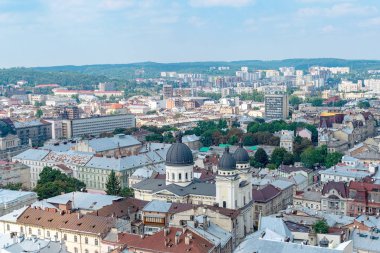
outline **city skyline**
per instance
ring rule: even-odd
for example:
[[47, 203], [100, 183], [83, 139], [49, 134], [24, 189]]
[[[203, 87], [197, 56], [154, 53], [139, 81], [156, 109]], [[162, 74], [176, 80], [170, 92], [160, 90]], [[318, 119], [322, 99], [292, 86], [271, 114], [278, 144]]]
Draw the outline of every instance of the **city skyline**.
[[258, 0], [195, 0], [181, 1], [89, 0], [66, 0], [48, 1], [44, 0], [20, 1], [0, 0], [0, 31], [3, 36], [0, 57], [0, 67], [105, 64], [128, 63], [150, 61], [167, 63], [172, 62], [255, 60], [272, 60], [292, 58], [313, 58], [328, 57], [350, 59], [380, 59], [380, 53], [374, 50], [380, 37], [380, 3], [375, 1], [335, 0], [331, 1], [319, 0], [268, 1]]

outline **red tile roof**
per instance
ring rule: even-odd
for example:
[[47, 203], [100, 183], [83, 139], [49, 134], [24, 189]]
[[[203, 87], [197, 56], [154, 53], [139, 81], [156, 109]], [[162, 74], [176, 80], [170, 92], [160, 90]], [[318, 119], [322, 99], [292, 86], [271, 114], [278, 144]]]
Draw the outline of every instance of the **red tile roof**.
[[331, 181], [327, 183], [323, 186], [322, 193], [322, 195], [324, 195], [329, 192], [329, 191], [333, 189], [337, 191], [341, 196], [341, 197], [346, 198], [348, 197], [348, 189], [345, 183], [343, 182], [337, 182]]
[[272, 185], [270, 185], [270, 184], [259, 190], [255, 189], [252, 190], [252, 197], [254, 201], [254, 202], [258, 202], [265, 203], [271, 200], [280, 194], [281, 190], [280, 190]]
[[[143, 209], [144, 206], [150, 202], [146, 201], [145, 201], [133, 198], [124, 198], [126, 199], [122, 199], [114, 201], [113, 204], [104, 207], [98, 210], [91, 213], [93, 215], [107, 217], [112, 217], [112, 216], [117, 218], [126, 217]], [[128, 213], [128, 209], [130, 213], [129, 215]]]
[[[148, 252], [166, 252], [179, 253], [186, 252], [199, 253], [203, 253], [210, 252], [215, 246], [211, 243], [205, 239], [188, 229], [175, 228], [171, 227], [169, 234], [165, 236], [164, 229], [150, 236], [142, 237], [136, 235], [123, 233], [118, 235], [119, 242], [126, 244], [126, 248], [133, 250]], [[185, 237], [190, 234], [191, 234], [190, 244], [186, 245], [185, 241]], [[176, 234], [179, 234], [179, 242], [177, 245], [175, 242], [175, 238]]]
[[28, 207], [24, 212], [17, 220], [17, 223], [28, 225], [38, 226], [47, 228], [67, 230], [76, 231], [83, 233], [94, 234], [98, 235], [105, 236], [115, 223], [115, 219], [112, 218], [102, 217], [87, 214], [81, 215], [78, 213], [61, 213], [55, 210], [57, 209], [48, 210], [44, 210], [40, 208], [36, 208]]

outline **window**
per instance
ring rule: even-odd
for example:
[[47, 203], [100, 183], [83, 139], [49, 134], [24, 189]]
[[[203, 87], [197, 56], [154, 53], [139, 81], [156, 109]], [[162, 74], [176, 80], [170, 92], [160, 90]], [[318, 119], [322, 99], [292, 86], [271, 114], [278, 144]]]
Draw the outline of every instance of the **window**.
[[188, 178], [188, 173], [186, 171], [185, 176], [186, 181]]
[[63, 240], [67, 240], [67, 235], [65, 233], [63, 236]]
[[10, 229], [10, 225], [8, 223], [7, 225], [7, 231], [11, 230]]
[[97, 247], [98, 243], [98, 239], [95, 239], [95, 244]]
[[182, 180], [182, 174], [180, 172], [178, 175], [178, 179], [181, 180]]
[[45, 232], [47, 233], [47, 237], [50, 237], [50, 231]]
[[41, 235], [41, 232], [39, 228], [38, 231], [38, 235]]
[[74, 238], [74, 242], [77, 242], [77, 236], [75, 234]]
[[85, 253], [89, 253], [90, 252], [86, 249], [85, 248]]
[[85, 244], [88, 244], [88, 239], [89, 238], [85, 237]]
[[223, 208], [226, 208], [226, 201], [223, 201]]
[[78, 253], [78, 248], [76, 247], [74, 247], [74, 253]]
[[29, 234], [32, 234], [32, 228], [29, 228]]
[[175, 180], [175, 175], [176, 174], [172, 173], [172, 180]]

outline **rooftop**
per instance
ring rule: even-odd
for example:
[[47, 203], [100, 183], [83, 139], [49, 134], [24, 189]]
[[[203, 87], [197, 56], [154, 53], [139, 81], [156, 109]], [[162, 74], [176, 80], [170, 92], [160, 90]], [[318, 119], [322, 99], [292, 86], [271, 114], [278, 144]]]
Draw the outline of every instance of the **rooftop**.
[[[81, 192], [71, 192], [73, 193], [68, 193], [49, 198], [43, 201], [52, 204], [67, 204], [70, 200], [72, 203], [72, 209], [89, 210], [97, 210], [105, 206], [112, 204], [112, 201], [122, 199], [122, 197], [101, 194]], [[38, 201], [31, 206], [39, 206]]]
[[[119, 242], [127, 244], [127, 248], [130, 249], [153, 250], [159, 252], [174, 252], [172, 253], [183, 252], [204, 253], [213, 251], [214, 246], [212, 243], [193, 232], [189, 229], [176, 228], [170, 227], [167, 235], [164, 234], [164, 229], [152, 235], [141, 238], [141, 237], [137, 235], [122, 233], [124, 234], [119, 234]], [[189, 235], [191, 233], [191, 239], [189, 240], [189, 244], [185, 244], [185, 237]], [[179, 240], [178, 244], [175, 243], [175, 237], [178, 236]]]
[[131, 146], [141, 145], [141, 142], [140, 142], [132, 136], [130, 135], [119, 134], [112, 137], [106, 138], [97, 138], [89, 140], [82, 141], [83, 143], [87, 143], [89, 147], [93, 148], [95, 152], [99, 152], [118, 148], [133, 147]]
[[20, 202], [24, 202], [22, 201], [33, 199], [33, 198], [37, 199], [37, 195], [35, 192], [21, 191], [10, 190], [4, 189], [0, 189], [0, 206], [5, 206], [17, 201]]
[[28, 225], [32, 225], [42, 227], [48, 227], [52, 229], [58, 229], [65, 230], [78, 231], [84, 233], [100, 235], [104, 235], [110, 230], [113, 225], [115, 221], [113, 218], [103, 217], [86, 214], [82, 215], [78, 213], [70, 213], [72, 214], [64, 213], [62, 214], [54, 209], [52, 210], [44, 210], [40, 208], [36, 208], [28, 207], [17, 220], [17, 223]]

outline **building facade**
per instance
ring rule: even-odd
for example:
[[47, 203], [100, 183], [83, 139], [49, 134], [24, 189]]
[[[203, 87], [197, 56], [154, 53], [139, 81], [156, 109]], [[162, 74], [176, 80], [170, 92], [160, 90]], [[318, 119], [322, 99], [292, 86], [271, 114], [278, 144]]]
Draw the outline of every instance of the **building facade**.
[[89, 135], [94, 136], [98, 136], [102, 133], [109, 132], [113, 132], [117, 128], [131, 128], [136, 126], [135, 117], [134, 115], [126, 114], [118, 115], [99, 116], [87, 118], [74, 119], [70, 120], [62, 120], [62, 133], [63, 137], [68, 138], [78, 137], [83, 136]]
[[279, 95], [265, 95], [265, 101], [264, 99], [265, 105], [265, 118], [269, 120], [284, 119], [286, 119], [289, 115], [289, 105], [288, 96], [285, 94], [281, 94]]

